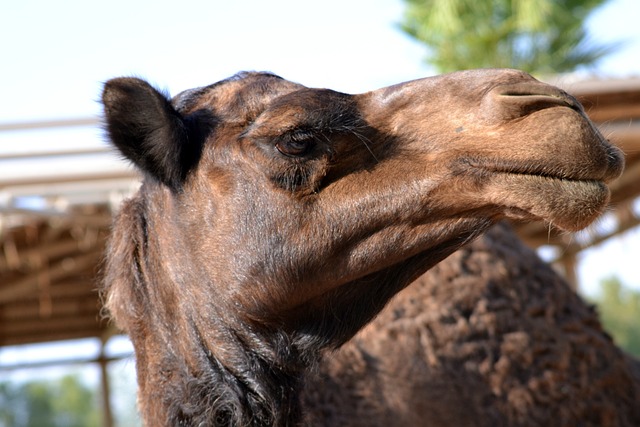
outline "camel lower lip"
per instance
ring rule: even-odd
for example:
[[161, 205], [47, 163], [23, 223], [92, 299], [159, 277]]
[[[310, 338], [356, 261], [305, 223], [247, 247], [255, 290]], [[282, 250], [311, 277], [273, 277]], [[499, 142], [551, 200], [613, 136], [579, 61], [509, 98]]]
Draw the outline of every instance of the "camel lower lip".
[[576, 231], [585, 227], [598, 217], [604, 210], [609, 200], [610, 193], [608, 187], [600, 180], [586, 180], [548, 177], [547, 176], [507, 173], [497, 173], [490, 179], [490, 183], [487, 188], [489, 197], [493, 203], [497, 203], [520, 210], [547, 221], [562, 229], [569, 231]]

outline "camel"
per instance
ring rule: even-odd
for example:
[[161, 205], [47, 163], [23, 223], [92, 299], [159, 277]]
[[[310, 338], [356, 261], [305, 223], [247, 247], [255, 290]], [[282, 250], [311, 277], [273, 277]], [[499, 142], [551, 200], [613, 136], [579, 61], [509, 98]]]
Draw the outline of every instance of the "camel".
[[597, 218], [609, 202], [607, 183], [622, 174], [623, 154], [601, 136], [574, 97], [516, 70], [473, 70], [412, 81], [356, 95], [306, 87], [267, 73], [242, 73], [212, 85], [182, 92], [172, 99], [139, 78], [117, 78], [106, 82], [103, 92], [106, 131], [115, 147], [145, 175], [139, 192], [123, 205], [115, 219], [106, 257], [103, 297], [111, 317], [130, 337], [135, 348], [140, 416], [148, 426], [289, 426], [324, 423], [313, 406], [315, 384], [327, 384], [327, 375], [341, 372], [330, 362], [347, 353], [353, 337], [399, 293], [417, 278], [504, 218], [520, 221], [542, 220], [568, 231], [581, 229]]

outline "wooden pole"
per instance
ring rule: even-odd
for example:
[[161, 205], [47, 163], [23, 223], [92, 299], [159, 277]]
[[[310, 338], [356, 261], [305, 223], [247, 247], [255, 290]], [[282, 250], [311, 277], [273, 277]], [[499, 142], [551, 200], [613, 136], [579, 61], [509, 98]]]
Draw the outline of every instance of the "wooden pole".
[[577, 291], [579, 286], [578, 281], [576, 270], [576, 254], [566, 254], [561, 260], [562, 269], [564, 270], [564, 276], [573, 291]]
[[111, 404], [110, 393], [110, 387], [108, 371], [108, 363], [109, 361], [105, 355], [105, 348], [108, 338], [103, 338], [101, 341], [100, 354], [98, 360], [101, 372], [102, 403], [103, 411], [103, 427], [114, 427], [114, 422]]

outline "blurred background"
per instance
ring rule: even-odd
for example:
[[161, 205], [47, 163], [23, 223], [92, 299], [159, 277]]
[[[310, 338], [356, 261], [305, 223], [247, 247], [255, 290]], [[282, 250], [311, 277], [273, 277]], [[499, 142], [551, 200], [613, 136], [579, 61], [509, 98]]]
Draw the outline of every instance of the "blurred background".
[[460, 69], [487, 67], [519, 67], [578, 96], [603, 133], [627, 152], [627, 171], [613, 186], [612, 208], [594, 227], [575, 235], [560, 234], [542, 224], [519, 226], [519, 234], [562, 273], [577, 291], [598, 305], [605, 325], [620, 346], [640, 357], [640, 197], [640, 2], [633, 0], [505, 0], [483, 1], [453, 0], [368, 0], [308, 2], [296, 0], [188, 1], [179, 2], [114, 0], [95, 2], [72, 0], [57, 2], [28, 0], [2, 3], [0, 13], [0, 426], [140, 426], [136, 413], [134, 361], [128, 340], [101, 318], [96, 290], [103, 250], [113, 212], [138, 186], [138, 175], [109, 148], [101, 131], [99, 97], [104, 80], [123, 75], [142, 77], [173, 94], [188, 88], [210, 84], [243, 70], [268, 70], [304, 85], [357, 93], [412, 79]]

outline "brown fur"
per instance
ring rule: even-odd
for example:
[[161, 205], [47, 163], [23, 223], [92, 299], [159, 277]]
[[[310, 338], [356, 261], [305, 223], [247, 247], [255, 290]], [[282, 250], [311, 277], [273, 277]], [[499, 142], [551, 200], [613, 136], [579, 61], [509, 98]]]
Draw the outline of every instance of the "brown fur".
[[640, 425], [640, 363], [623, 354], [602, 329], [596, 313], [576, 295], [562, 279], [531, 250], [522, 244], [508, 226], [502, 224], [440, 263], [394, 298], [378, 317], [336, 352], [328, 353], [307, 381], [304, 394], [306, 425], [356, 427], [401, 426], [457, 427], [556, 426], [630, 427]]
[[410, 82], [359, 95], [349, 95], [322, 89], [309, 89], [268, 74], [250, 73], [178, 95], [172, 101], [142, 80], [125, 78], [108, 81], [103, 94], [107, 129], [114, 145], [146, 175], [140, 192], [125, 204], [117, 218], [107, 256], [104, 296], [114, 319], [131, 337], [136, 351], [141, 412], [147, 425], [239, 425], [272, 426], [297, 425], [302, 415], [299, 397], [305, 372], [316, 365], [324, 350], [341, 346], [373, 318], [398, 291], [502, 218], [542, 219], [571, 231], [586, 226], [605, 208], [609, 194], [605, 183], [622, 173], [621, 153], [605, 141], [586, 117], [580, 105], [570, 95], [514, 70], [479, 70]]

